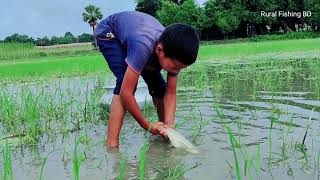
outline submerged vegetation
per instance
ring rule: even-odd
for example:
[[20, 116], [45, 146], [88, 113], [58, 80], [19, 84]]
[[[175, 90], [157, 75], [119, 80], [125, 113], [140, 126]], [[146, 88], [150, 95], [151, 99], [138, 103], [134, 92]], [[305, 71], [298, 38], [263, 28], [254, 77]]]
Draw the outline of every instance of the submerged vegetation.
[[[250, 52], [235, 51], [227, 57], [236, 58], [223, 61], [210, 61], [210, 55], [206, 54], [209, 47], [203, 47], [200, 56], [201, 60], [189, 68], [180, 72], [177, 94], [178, 99], [175, 128], [183, 134], [200, 149], [200, 154], [192, 156], [182, 150], [171, 148], [165, 140], [156, 140], [140, 128], [131, 117], [127, 115], [121, 136], [120, 156], [115, 158], [104, 149], [106, 128], [108, 121], [107, 107], [101, 105], [100, 98], [106, 90], [104, 86], [110, 86], [111, 80], [104, 74], [56, 79], [43, 79], [34, 77], [27, 82], [15, 81], [2, 81], [0, 87], [0, 112], [2, 157], [0, 166], [2, 170], [2, 179], [10, 179], [22, 177], [45, 179], [53, 167], [66, 172], [61, 174], [61, 179], [86, 179], [94, 174], [98, 177], [114, 176], [120, 179], [131, 177], [138, 179], [156, 178], [160, 179], [199, 178], [209, 179], [214, 172], [218, 178], [237, 179], [268, 179], [280, 169], [284, 172], [279, 178], [288, 179], [292, 177], [315, 177], [320, 175], [320, 145], [318, 128], [320, 119], [320, 59], [314, 55], [315, 51], [306, 52], [299, 57], [293, 58], [289, 55], [280, 58], [269, 54], [250, 59]], [[34, 162], [30, 167], [37, 170], [28, 174], [21, 172], [26, 162], [18, 163], [21, 157]], [[147, 107], [142, 110], [149, 121], [157, 121], [154, 107]], [[217, 52], [212, 59], [227, 55], [222, 52]], [[49, 159], [55, 159], [55, 165]], [[212, 173], [207, 171], [212, 168]]]

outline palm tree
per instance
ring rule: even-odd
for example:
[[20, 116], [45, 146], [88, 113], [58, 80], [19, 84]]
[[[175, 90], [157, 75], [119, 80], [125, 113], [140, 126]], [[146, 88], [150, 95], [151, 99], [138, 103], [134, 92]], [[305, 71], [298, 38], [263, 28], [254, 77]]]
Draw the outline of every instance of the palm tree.
[[89, 5], [85, 7], [85, 11], [82, 15], [83, 17], [83, 21], [87, 22], [92, 27], [93, 33], [94, 34], [95, 27], [97, 23], [97, 21], [102, 19], [103, 17], [102, 12], [101, 14], [100, 8], [93, 5]]

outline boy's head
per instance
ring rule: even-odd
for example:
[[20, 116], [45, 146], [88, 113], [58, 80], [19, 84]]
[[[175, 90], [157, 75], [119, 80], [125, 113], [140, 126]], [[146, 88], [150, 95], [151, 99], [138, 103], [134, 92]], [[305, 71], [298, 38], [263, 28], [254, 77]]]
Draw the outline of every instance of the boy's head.
[[179, 23], [175, 23], [167, 27], [160, 36], [159, 41], [155, 49], [159, 62], [163, 69], [169, 72], [174, 73], [178, 73], [180, 69], [186, 68], [188, 66], [194, 63], [197, 57], [199, 46], [199, 37], [195, 29], [188, 25]]

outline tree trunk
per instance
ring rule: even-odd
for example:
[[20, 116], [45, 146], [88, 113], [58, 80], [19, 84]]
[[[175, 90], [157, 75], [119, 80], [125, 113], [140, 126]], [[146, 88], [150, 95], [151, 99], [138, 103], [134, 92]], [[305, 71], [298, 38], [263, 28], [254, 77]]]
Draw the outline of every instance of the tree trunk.
[[281, 23], [285, 29], [286, 32], [293, 32], [293, 30], [286, 24], [287, 23], [282, 20]]
[[235, 31], [236, 33], [236, 37], [242, 37], [240, 38], [248, 37], [248, 27], [247, 23], [243, 22], [241, 22], [238, 27], [239, 28]]
[[266, 29], [265, 24], [256, 24], [254, 25], [256, 32], [256, 34], [261, 35], [265, 34], [267, 30]]
[[262, 35], [266, 33], [265, 32], [264, 29], [261, 24], [258, 25], [259, 29], [259, 30]]
[[280, 24], [278, 23], [273, 23], [271, 26], [270, 32], [278, 32], [280, 29]]
[[93, 31], [94, 41], [94, 48], [97, 48], [97, 41], [95, 35], [95, 25], [92, 26]]
[[312, 23], [312, 25], [311, 23], [312, 29], [313, 31], [317, 31], [317, 25], [316, 25]]

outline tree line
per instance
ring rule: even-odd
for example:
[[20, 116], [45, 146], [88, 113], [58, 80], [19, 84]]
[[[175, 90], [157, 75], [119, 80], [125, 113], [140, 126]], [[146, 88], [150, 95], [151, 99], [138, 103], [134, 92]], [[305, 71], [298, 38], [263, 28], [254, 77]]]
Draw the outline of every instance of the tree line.
[[[136, 10], [147, 13], [157, 18], [160, 22], [166, 26], [172, 23], [180, 22], [192, 25], [198, 30], [203, 40], [204, 39], [216, 39], [246, 37], [250, 37], [253, 35], [272, 34], [302, 31], [313, 31], [320, 32], [320, 0], [207, 0], [201, 7], [193, 0], [137, 0]], [[281, 17], [277, 15], [276, 17], [272, 16], [267, 17], [261, 16], [261, 11], [270, 12], [278, 12], [280, 11], [294, 13], [300, 12], [302, 16], [303, 11], [309, 11], [312, 13], [310, 17], [302, 17], [295, 16]]]
[[66, 32], [64, 36], [53, 36], [50, 38], [46, 36], [44, 37], [35, 39], [26, 35], [21, 35], [17, 33], [14, 33], [13, 35], [6, 37], [3, 41], [3, 42], [8, 43], [30, 43], [34, 44], [38, 46], [45, 46], [63, 44], [77, 43], [88, 42], [93, 42], [94, 40], [94, 38], [92, 34], [84, 33], [78, 36], [74, 36], [71, 32]]
[[[0, 39], [0, 44], [1, 42], [12, 43], [32, 43], [38, 46], [45, 46], [61, 44], [79, 43], [86, 42], [94, 42], [94, 37], [92, 34], [84, 33], [76, 37], [70, 32], [66, 32], [64, 36], [59, 37], [57, 36], [51, 36], [53, 37], [49, 38], [46, 36], [41, 38], [33, 39], [33, 38], [26, 35], [21, 35], [17, 33], [14, 33], [13, 35], [6, 37], [2, 42]], [[101, 20], [103, 17], [100, 8], [93, 5], [89, 5], [84, 8], [84, 12], [82, 14], [83, 21], [88, 23], [94, 32], [94, 30], [98, 20]]]
[[[197, 29], [202, 40], [209, 40], [231, 38], [239, 38], [250, 37], [254, 35], [273, 34], [292, 32], [302, 32], [306, 31], [313, 32], [320, 32], [320, 0], [207, 0], [201, 7], [193, 0], [136, 0], [136, 11], [140, 11], [151, 15], [156, 18], [165, 26], [178, 22], [185, 23], [191, 25]], [[3, 42], [33, 43], [39, 46], [85, 42], [94, 42], [94, 37], [92, 34], [84, 33], [76, 37], [71, 32], [67, 32], [64, 36], [59, 37], [55, 36], [48, 38], [47, 36], [35, 39], [26, 35], [14, 34], [5, 38]], [[93, 32], [98, 21], [103, 18], [100, 8], [93, 5], [89, 5], [85, 7], [82, 15], [83, 21], [89, 24]], [[294, 13], [298, 12], [309, 11], [312, 13], [310, 17], [277, 17], [271, 16], [267, 17], [261, 16], [261, 11], [270, 12], [277, 12], [281, 11]]]

